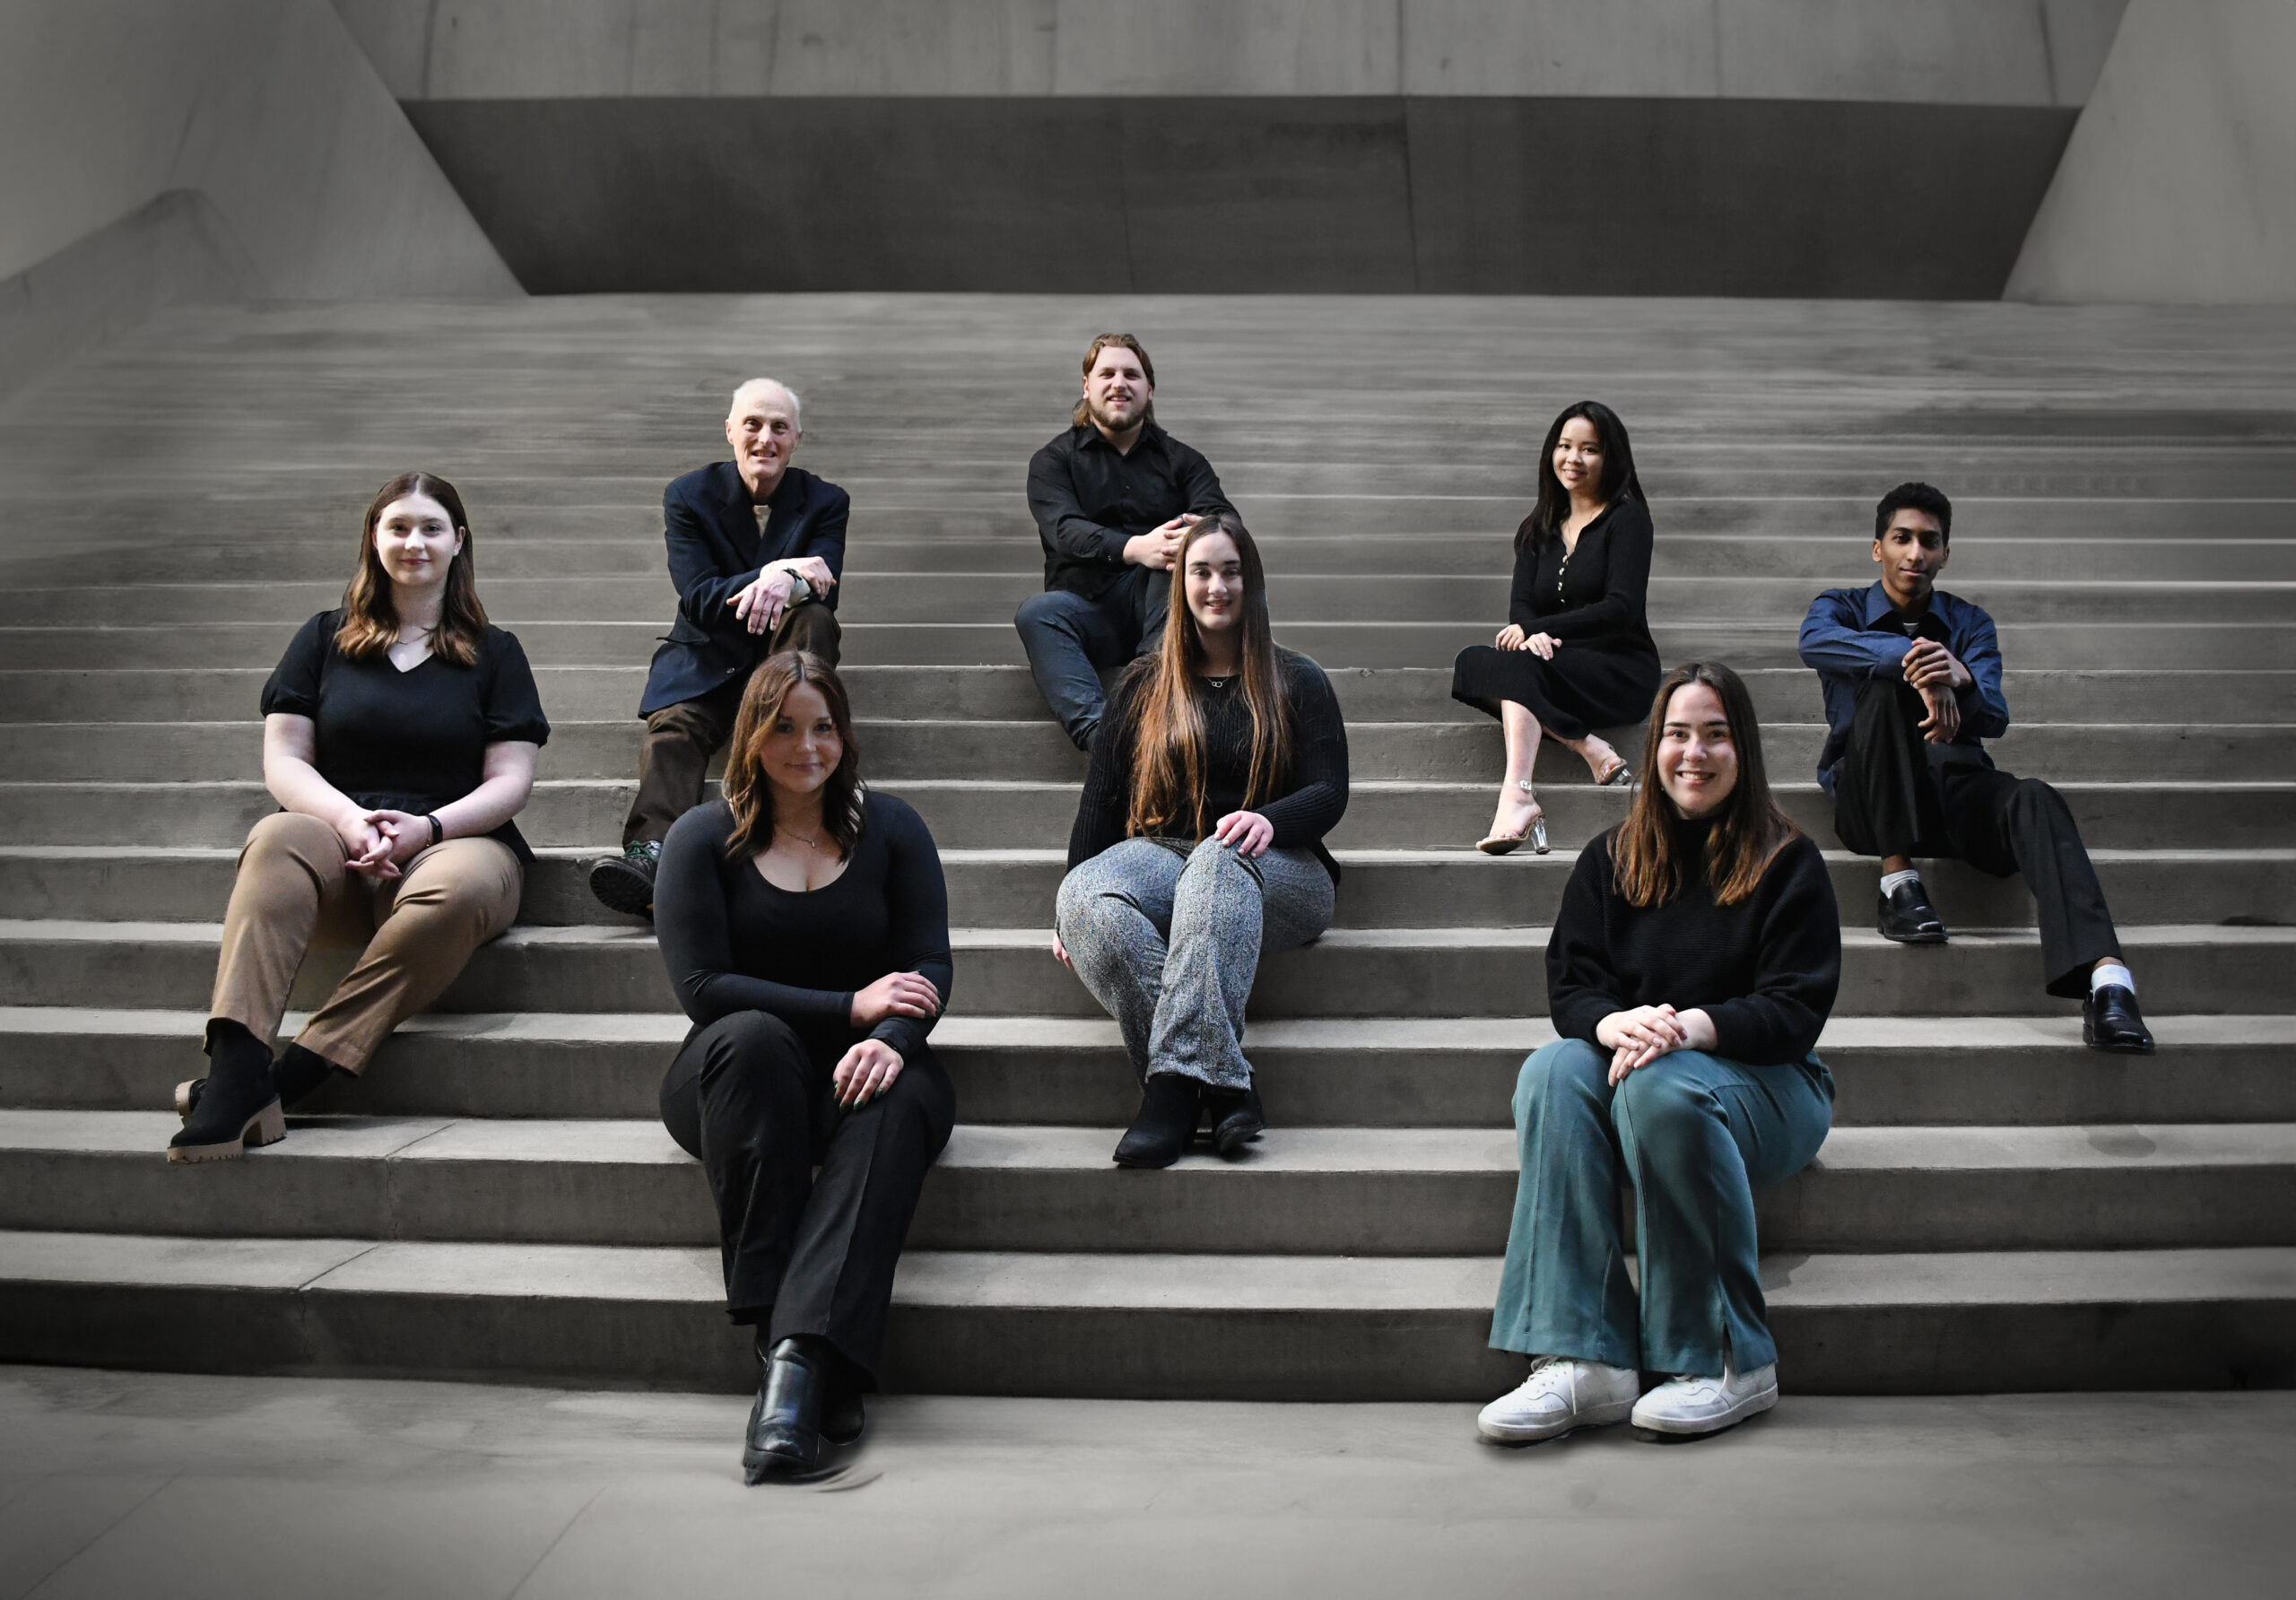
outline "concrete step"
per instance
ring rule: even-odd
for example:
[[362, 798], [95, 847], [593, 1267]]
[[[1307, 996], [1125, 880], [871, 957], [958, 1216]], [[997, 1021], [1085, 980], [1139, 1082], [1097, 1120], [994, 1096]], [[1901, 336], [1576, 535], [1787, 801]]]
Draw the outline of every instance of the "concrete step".
[[[582, 1386], [640, 1384], [744, 1393], [757, 1382], [745, 1334], [725, 1326], [716, 1249], [91, 1235], [0, 1234], [0, 1359], [170, 1370], [493, 1376]], [[1483, 1401], [1519, 1380], [1522, 1361], [1486, 1348], [1499, 1265], [1495, 1258], [915, 1253], [901, 1262], [883, 1377], [895, 1390], [1198, 1399]], [[2296, 1249], [2264, 1248], [1772, 1257], [1763, 1285], [1785, 1385], [1797, 1393], [1931, 1393], [2287, 1386], [2296, 1374]]]
[[[0, 1230], [254, 1237], [346, 1237], [561, 1244], [713, 1245], [718, 1226], [703, 1171], [655, 1121], [297, 1117], [285, 1141], [208, 1173], [188, 1174], [157, 1157], [179, 1124], [171, 1113], [0, 1110]], [[1378, 1256], [1494, 1255], [1504, 1251], [1518, 1178], [1514, 1135], [1506, 1129], [1274, 1128], [1235, 1163], [1199, 1152], [1159, 1173], [1137, 1173], [1110, 1163], [1118, 1127], [1002, 1126], [960, 1124], [927, 1184], [909, 1241], [922, 1249]], [[1845, 1128], [1832, 1135], [1814, 1166], [1758, 1197], [1761, 1239], [1772, 1252], [2296, 1246], [2296, 1123], [2027, 1128]]]
[[[260, 783], [245, 778], [152, 783], [0, 782], [0, 836], [27, 845], [237, 849], [256, 821], [278, 808]], [[2222, 849], [2273, 848], [2284, 845], [2296, 783], [2064, 782], [2059, 785], [2090, 847], [2098, 849], [2182, 849], [2201, 839]], [[916, 804], [943, 849], [1065, 848], [1080, 793], [1077, 783], [913, 778], [881, 781], [878, 786]], [[1488, 830], [1497, 787], [1494, 779], [1455, 783], [1359, 780], [1352, 785], [1349, 810], [1329, 839], [1334, 849], [1464, 848]], [[616, 841], [635, 789], [634, 778], [539, 780], [518, 825], [534, 845], [604, 850]], [[1570, 779], [1586, 770], [1568, 752], [1549, 752], [1541, 765], [1541, 796], [1556, 849], [1573, 848], [1623, 819], [1628, 795]], [[1782, 805], [1825, 848], [1834, 848], [1831, 803], [1814, 784], [1788, 780], [1772, 784]]]
[[[1267, 1017], [1518, 1016], [1544, 1009], [1544, 928], [1455, 928], [1333, 930], [1311, 945], [1271, 955], [1260, 967], [1250, 1014]], [[220, 924], [0, 920], [0, 1005], [196, 1007], [210, 1000]], [[440, 1011], [672, 1011], [674, 1003], [653, 936], [641, 929], [589, 926], [517, 927], [482, 949], [438, 1004]], [[2065, 1015], [2072, 1004], [2042, 993], [2037, 940], [2027, 931], [1959, 931], [1945, 947], [1903, 947], [1855, 926], [1844, 930], [1844, 970], [1836, 1011], [1842, 1015]], [[2296, 926], [2121, 926], [2122, 948], [2156, 1009], [2208, 1014], [2296, 1011], [2296, 988], [2284, 981], [2296, 951]], [[951, 931], [957, 973], [952, 1014], [1093, 1016], [1100, 1009], [1074, 977], [1052, 959], [1048, 929], [959, 927]], [[297, 983], [296, 1004], [322, 998], [352, 952], [314, 952]]]
[[[2013, 717], [2021, 723], [2095, 722], [2106, 709], [2132, 723], [2296, 723], [2296, 672], [2037, 670], [2009, 672], [2003, 685]], [[269, 666], [200, 669], [143, 668], [80, 671], [0, 670], [0, 723], [256, 721]], [[1031, 676], [1022, 666], [896, 666], [857, 665], [843, 673], [857, 717], [871, 719], [1052, 721]], [[1484, 723], [1485, 714], [1450, 699], [1451, 671], [1446, 667], [1333, 669], [1334, 686], [1350, 725], [1386, 721]], [[647, 676], [639, 666], [538, 667], [536, 676], [544, 708], [553, 718], [578, 721], [632, 718]], [[1814, 674], [1798, 667], [1751, 669], [1744, 674], [1765, 724], [1822, 720], [1822, 697]]]
[[[2065, 780], [2173, 779], [2285, 782], [2296, 779], [2296, 760], [2283, 724], [2068, 722], [2015, 726], [1988, 747], [2002, 767]], [[0, 723], [0, 767], [19, 781], [218, 780], [257, 776], [262, 766], [260, 722]], [[928, 720], [891, 721], [856, 717], [855, 733], [867, 774], [883, 783], [910, 778], [1082, 781], [1086, 759], [1050, 721]], [[1495, 780], [1504, 766], [1503, 741], [1496, 721], [1357, 722], [1347, 728], [1351, 778], [1365, 780]], [[604, 721], [554, 720], [538, 771], [552, 779], [634, 776], [642, 723], [630, 718]], [[1827, 733], [1823, 722], [1771, 723], [1763, 729], [1764, 757], [1781, 777], [1812, 773]], [[1548, 784], [1592, 781], [1584, 762], [1558, 749], [1539, 775]], [[1640, 731], [1621, 729], [1613, 741], [1623, 755], [1639, 755]]]
[[[1360, 927], [1526, 926], [1552, 923], [1578, 852], [1566, 847], [1543, 857], [1522, 853], [1497, 860], [1457, 846], [1435, 850], [1339, 850], [1344, 878], [1338, 895], [1336, 926]], [[212, 921], [231, 891], [238, 854], [232, 848], [161, 848], [109, 846], [0, 846], [0, 903], [19, 917], [80, 920]], [[2109, 902], [2173, 922], [2283, 922], [2296, 905], [2296, 849], [2132, 851], [2097, 849], [2091, 853]], [[952, 847], [941, 851], [953, 919], [975, 926], [1036, 926], [1046, 919], [1067, 866], [1061, 848], [978, 849]], [[602, 906], [588, 891], [587, 866], [605, 848], [544, 846], [526, 877], [519, 921], [531, 926], [643, 926]], [[1923, 866], [1933, 901], [1951, 926], [2014, 927], [2034, 924], [2034, 905], [2022, 878], [1995, 879], [1959, 861], [1938, 861]], [[1876, 860], [1834, 852], [1828, 858], [1844, 921], [1856, 924], [1873, 918], [1880, 872]]]
[[[2110, 1057], [2082, 1048], [2077, 1017], [1833, 1017], [1819, 1046], [1837, 1081], [1836, 1126], [2044, 1126], [2066, 1124], [2296, 1122], [2296, 1047], [2282, 1017], [2161, 1015], [2148, 1017], [2161, 1047], [2154, 1057]], [[662, 1074], [691, 1026], [674, 1013], [429, 1013], [409, 1020], [363, 1078], [323, 1088], [308, 1105], [315, 1113], [450, 1117], [652, 1117]], [[1246, 1044], [1277, 1126], [1504, 1127], [1521, 1059], [1554, 1036], [1544, 1017], [1275, 1020], [1254, 1023]], [[204, 1073], [204, 1010], [0, 1008], [0, 1108], [127, 1111], [167, 1107], [178, 1081]], [[952, 1074], [967, 1120], [980, 1124], [1121, 1126], [1135, 1110], [1138, 1089], [1111, 1023], [1103, 1019], [953, 1015], [935, 1027], [934, 1048]], [[302, 1027], [302, 1013], [290, 1013], [283, 1038]]]
[[[2167, 670], [2296, 670], [2296, 621], [2266, 619], [2249, 622], [2127, 620], [2106, 630], [2081, 622], [1996, 619], [2005, 657], [2016, 670], [2110, 670], [2135, 657]], [[300, 619], [181, 622], [168, 626], [0, 624], [0, 669], [37, 671], [238, 667], [270, 671]], [[1278, 617], [1275, 635], [1331, 670], [1352, 667], [1439, 668], [1468, 644], [1490, 642], [1497, 619], [1468, 618], [1438, 622], [1294, 622]], [[1025, 658], [1009, 619], [967, 622], [872, 621], [860, 613], [842, 617], [844, 660], [857, 665], [1024, 665]], [[668, 610], [622, 620], [575, 620], [543, 613], [515, 616], [496, 607], [490, 614], [514, 632], [536, 666], [643, 668], [669, 624]], [[1742, 667], [1801, 670], [1795, 643], [1801, 611], [1765, 622], [1718, 616], [1657, 616], [1653, 639], [1667, 662], [1713, 657]]]

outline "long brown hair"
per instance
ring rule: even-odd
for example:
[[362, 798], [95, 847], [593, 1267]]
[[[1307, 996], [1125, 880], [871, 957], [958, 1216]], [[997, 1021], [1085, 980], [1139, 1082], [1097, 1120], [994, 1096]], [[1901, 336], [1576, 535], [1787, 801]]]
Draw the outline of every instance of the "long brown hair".
[[[1083, 358], [1083, 373], [1088, 378], [1103, 348], [1115, 346], [1128, 350], [1137, 357], [1148, 387], [1152, 390], [1155, 381], [1152, 362], [1141, 343], [1132, 335], [1121, 333], [1104, 333], [1095, 337]], [[1082, 426], [1091, 421], [1090, 399], [1080, 396], [1072, 413], [1072, 425]], [[1144, 424], [1154, 422], [1152, 396], [1144, 405], [1142, 416]]]
[[812, 683], [822, 696], [841, 743], [841, 757], [822, 788], [823, 829], [837, 845], [840, 859], [849, 859], [863, 830], [862, 785], [847, 691], [833, 667], [813, 652], [791, 650], [771, 655], [754, 670], [743, 693], [721, 781], [721, 793], [733, 815], [735, 826], [726, 846], [728, 859], [742, 860], [770, 847], [774, 825], [771, 791], [762, 770], [761, 749], [791, 692], [802, 683]]
[[1700, 866], [1718, 905], [1737, 905], [1750, 897], [1778, 852], [1801, 834], [1799, 829], [1777, 804], [1768, 784], [1757, 718], [1749, 692], [1736, 673], [1718, 663], [1692, 663], [1676, 668], [1665, 678], [1654, 700], [1639, 769], [1639, 784], [1628, 818], [1613, 834], [1612, 848], [1617, 891], [1630, 904], [1645, 909], [1664, 903], [1680, 891], [1684, 864], [1676, 859], [1674, 823], [1680, 814], [1659, 781], [1657, 761], [1670, 700], [1678, 691], [1696, 683], [1710, 688], [1721, 704], [1737, 758], [1737, 781], [1717, 812]]
[[1239, 624], [1242, 631], [1239, 677], [1252, 726], [1251, 755], [1244, 804], [1248, 809], [1273, 798], [1290, 774], [1294, 738], [1265, 601], [1265, 571], [1256, 543], [1240, 521], [1229, 512], [1207, 516], [1186, 533], [1172, 568], [1166, 624], [1159, 651], [1131, 662], [1126, 675], [1137, 688], [1127, 832], [1135, 836], [1205, 831], [1205, 719], [1197, 685], [1205, 654], [1186, 597], [1185, 575], [1191, 550], [1205, 538], [1224, 533], [1237, 546], [1244, 590]]
[[390, 504], [413, 494], [439, 502], [463, 539], [460, 551], [450, 560], [439, 625], [431, 640], [431, 650], [456, 665], [474, 665], [489, 622], [475, 588], [474, 546], [464, 506], [454, 485], [432, 474], [413, 470], [388, 481], [370, 501], [362, 523], [358, 565], [344, 592], [335, 645], [344, 656], [355, 661], [382, 655], [397, 642], [401, 623], [396, 610], [391, 581], [377, 550], [375, 534], [380, 516]]

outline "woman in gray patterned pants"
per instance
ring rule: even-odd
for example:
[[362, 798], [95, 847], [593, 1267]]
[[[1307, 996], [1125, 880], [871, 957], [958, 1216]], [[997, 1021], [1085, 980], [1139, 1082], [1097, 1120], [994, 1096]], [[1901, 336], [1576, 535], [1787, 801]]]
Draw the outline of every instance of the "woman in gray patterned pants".
[[1059, 891], [1055, 951], [1117, 1022], [1144, 1091], [1141, 1109], [1113, 1157], [1121, 1165], [1163, 1168], [1176, 1160], [1208, 1113], [1216, 1152], [1233, 1158], [1265, 1128], [1265, 1116], [1241, 1044], [1247, 1003], [1262, 953], [1311, 942], [1331, 924], [1338, 868], [1320, 842], [1347, 804], [1344, 726], [1328, 680], [1311, 659], [1273, 645], [1257, 549], [1239, 521], [1224, 514], [1198, 521], [1183, 538], [1161, 649], [1128, 665], [1105, 710], [1069, 849], [1070, 870]]

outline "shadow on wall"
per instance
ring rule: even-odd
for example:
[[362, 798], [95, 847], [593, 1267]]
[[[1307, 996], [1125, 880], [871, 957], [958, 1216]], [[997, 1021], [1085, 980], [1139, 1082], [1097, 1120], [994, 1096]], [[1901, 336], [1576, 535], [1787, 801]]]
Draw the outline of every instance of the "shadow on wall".
[[798, 97], [413, 100], [403, 108], [481, 225], [529, 292], [868, 291], [1590, 293], [1991, 299], [1999, 297], [2078, 114], [2069, 108], [1696, 99], [1333, 97], [1070, 99]]

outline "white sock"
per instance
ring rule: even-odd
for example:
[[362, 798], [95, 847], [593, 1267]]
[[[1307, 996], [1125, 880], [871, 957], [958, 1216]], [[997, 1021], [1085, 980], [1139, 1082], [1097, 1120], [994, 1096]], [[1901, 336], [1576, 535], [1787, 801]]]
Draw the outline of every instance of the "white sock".
[[2119, 962], [2109, 961], [2099, 965], [2092, 972], [2091, 993], [2109, 984], [2118, 984], [2135, 993], [2135, 982], [2132, 972]]
[[1918, 872], [1911, 869], [1884, 874], [1880, 880], [1880, 891], [1885, 897], [1892, 893], [1897, 887], [1902, 884], [1918, 885], [1920, 882]]

